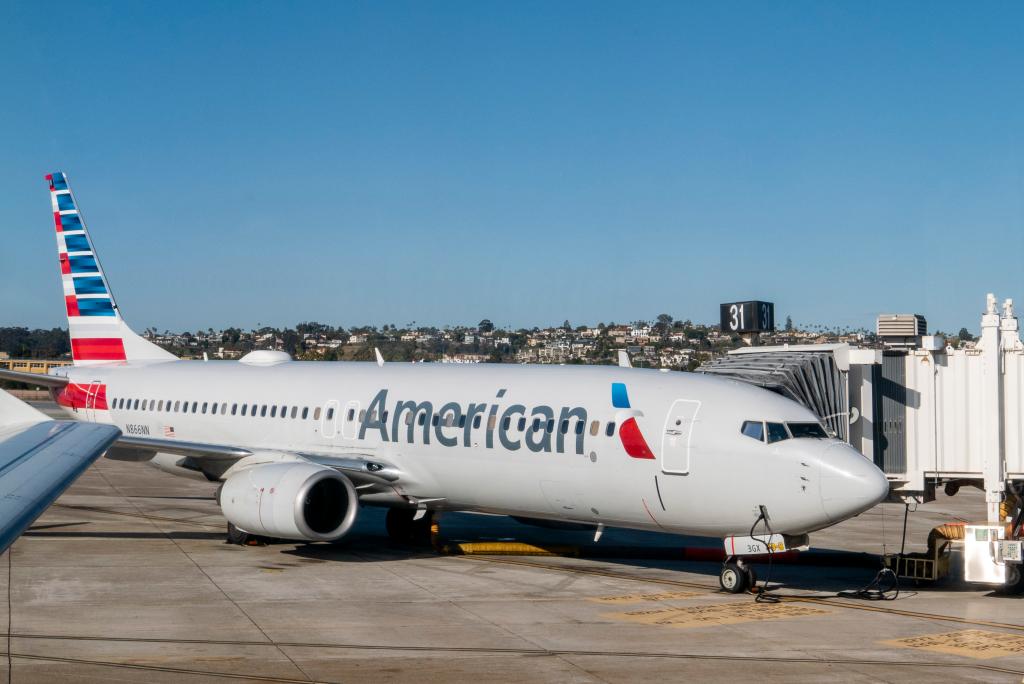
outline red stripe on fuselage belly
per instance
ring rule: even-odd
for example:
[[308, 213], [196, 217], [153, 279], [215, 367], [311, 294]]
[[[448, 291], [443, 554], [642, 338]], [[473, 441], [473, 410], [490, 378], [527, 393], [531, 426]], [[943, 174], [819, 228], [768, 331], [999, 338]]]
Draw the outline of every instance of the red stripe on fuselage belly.
[[71, 340], [73, 359], [78, 360], [127, 360], [122, 338], [75, 338]]
[[54, 398], [58, 405], [70, 408], [89, 408], [103, 410], [108, 410], [106, 387], [104, 384], [90, 385], [82, 385], [70, 383], [56, 393]]

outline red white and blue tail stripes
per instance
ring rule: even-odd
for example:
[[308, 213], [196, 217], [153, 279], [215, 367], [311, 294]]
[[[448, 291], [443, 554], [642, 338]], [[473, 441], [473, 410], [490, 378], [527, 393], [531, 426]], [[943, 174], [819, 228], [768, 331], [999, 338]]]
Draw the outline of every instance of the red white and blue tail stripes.
[[168, 361], [177, 358], [166, 351], [135, 334], [123, 320], [108, 284], [93, 244], [65, 174], [60, 171], [44, 176], [49, 185], [66, 310], [68, 318], [72, 352], [75, 365], [84, 365], [132, 361]]

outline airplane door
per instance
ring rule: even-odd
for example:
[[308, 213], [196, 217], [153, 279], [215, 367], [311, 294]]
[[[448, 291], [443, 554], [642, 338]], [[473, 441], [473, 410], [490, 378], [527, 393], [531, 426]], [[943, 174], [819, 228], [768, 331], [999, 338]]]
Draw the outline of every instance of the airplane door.
[[326, 438], [334, 438], [337, 433], [337, 425], [339, 409], [339, 402], [336, 400], [329, 400], [324, 407], [322, 422], [322, 436]]
[[97, 398], [101, 384], [99, 381], [93, 381], [86, 387], [84, 413], [86, 421], [92, 422], [96, 422], [96, 410]]
[[341, 418], [342, 422], [342, 436], [346, 439], [355, 439], [358, 433], [360, 404], [360, 401], [349, 401], [346, 405]]
[[661, 454], [661, 465], [663, 473], [683, 475], [690, 473], [691, 461], [694, 444], [694, 428], [698, 421], [698, 416], [701, 406], [701, 401], [680, 399], [675, 401], [671, 407], [666, 419], [663, 435]]

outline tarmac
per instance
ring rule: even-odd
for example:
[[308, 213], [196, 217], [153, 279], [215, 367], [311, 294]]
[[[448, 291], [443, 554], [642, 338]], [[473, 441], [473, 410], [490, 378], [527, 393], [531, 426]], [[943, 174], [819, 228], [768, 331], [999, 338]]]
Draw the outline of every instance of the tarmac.
[[[608, 529], [596, 546], [590, 533], [546, 530], [496, 516], [448, 514], [439, 521], [444, 542], [511, 539], [534, 544], [583, 546], [586, 557], [442, 555], [430, 548], [401, 547], [387, 540], [381, 510], [363, 506], [355, 531], [338, 544], [278, 544], [240, 547], [224, 543], [225, 523], [213, 499], [216, 484], [177, 478], [141, 464], [100, 460], [11, 548], [9, 570], [0, 566], [0, 589], [10, 596], [0, 615], [7, 618], [13, 682], [511, 682], [819, 681], [828, 677], [851, 682], [1024, 681], [1024, 617], [1017, 599], [951, 577], [932, 585], [903, 585], [896, 601], [868, 601], [837, 597], [837, 592], [866, 586], [877, 570], [859, 554], [829, 565], [773, 565], [770, 579], [777, 602], [757, 602], [752, 594], [728, 595], [718, 590], [719, 563], [671, 560], [681, 546], [718, 547], [719, 541]], [[904, 507], [888, 503], [811, 537], [814, 548], [875, 554], [900, 548]], [[923, 550], [928, 531], [936, 524], [984, 516], [981, 493], [966, 490], [921, 506], [909, 515], [907, 550]], [[603, 547], [618, 557], [597, 558]], [[769, 569], [762, 563], [756, 569], [763, 580]]]

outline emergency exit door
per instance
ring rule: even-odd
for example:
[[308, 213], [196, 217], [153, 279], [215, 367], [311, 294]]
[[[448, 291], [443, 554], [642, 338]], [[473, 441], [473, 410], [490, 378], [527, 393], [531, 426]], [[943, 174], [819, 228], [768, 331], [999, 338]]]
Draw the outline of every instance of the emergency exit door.
[[694, 433], [701, 405], [701, 401], [680, 399], [673, 403], [667, 416], [663, 434], [661, 454], [661, 468], [664, 473], [669, 474], [684, 475], [690, 472], [694, 446]]

